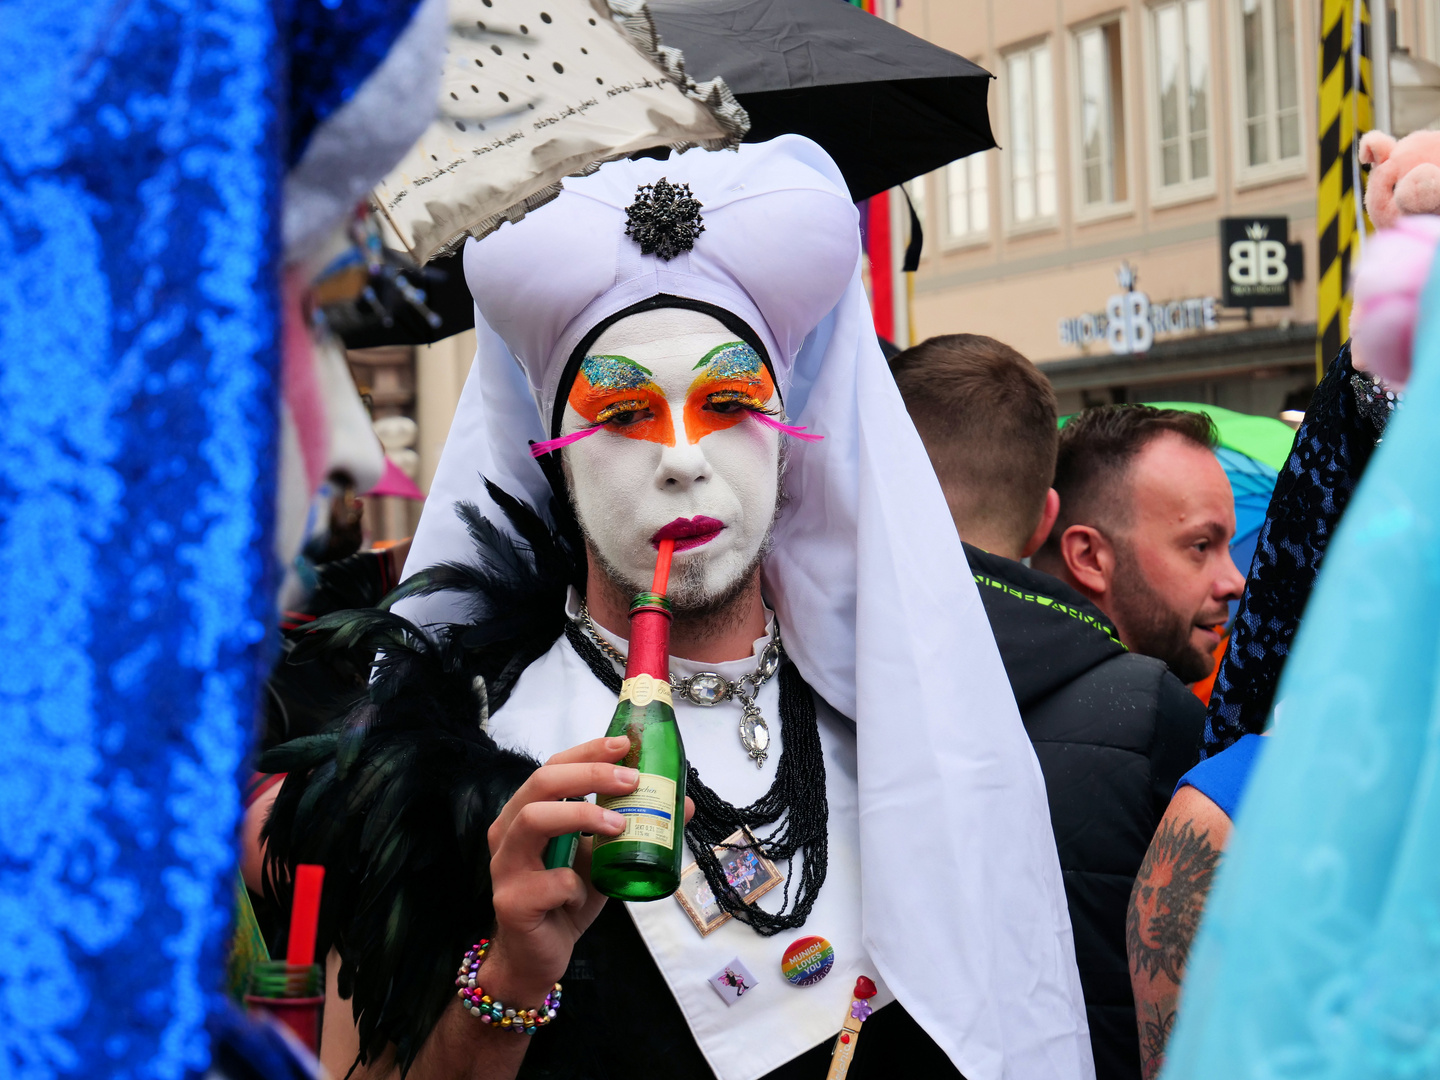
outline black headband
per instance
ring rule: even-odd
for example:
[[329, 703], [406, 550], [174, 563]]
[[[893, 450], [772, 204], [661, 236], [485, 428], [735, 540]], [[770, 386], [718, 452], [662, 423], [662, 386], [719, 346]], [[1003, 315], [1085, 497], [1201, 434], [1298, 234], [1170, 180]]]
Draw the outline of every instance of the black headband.
[[580, 341], [570, 355], [557, 388], [549, 437], [556, 438], [560, 433], [569, 391], [590, 348], [602, 333], [613, 324], [626, 317], [648, 311], [669, 308], [692, 310], [716, 319], [738, 338], [756, 351], [769, 372], [778, 389], [778, 382], [768, 352], [758, 334], [744, 321], [729, 311], [705, 302], [667, 294], [657, 294], [607, 317], [590, 330]]

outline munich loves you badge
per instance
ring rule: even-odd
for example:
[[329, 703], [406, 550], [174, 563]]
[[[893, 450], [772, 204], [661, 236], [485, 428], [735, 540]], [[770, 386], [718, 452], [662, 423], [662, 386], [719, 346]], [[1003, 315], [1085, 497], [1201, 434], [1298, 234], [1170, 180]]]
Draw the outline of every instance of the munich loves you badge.
[[809, 986], [819, 982], [828, 975], [834, 964], [834, 949], [826, 939], [816, 936], [799, 938], [789, 946], [783, 954], [781, 963], [782, 973], [788, 982], [796, 986]]

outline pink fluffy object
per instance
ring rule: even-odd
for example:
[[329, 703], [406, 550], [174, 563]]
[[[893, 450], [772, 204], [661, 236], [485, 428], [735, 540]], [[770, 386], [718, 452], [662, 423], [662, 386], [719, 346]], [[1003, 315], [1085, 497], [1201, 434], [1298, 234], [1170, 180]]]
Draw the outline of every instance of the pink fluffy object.
[[1371, 166], [1365, 189], [1364, 203], [1366, 211], [1377, 228], [1386, 229], [1406, 215], [1440, 214], [1440, 131], [1416, 131], [1398, 140], [1382, 131], [1371, 130], [1362, 137], [1359, 154], [1361, 163]]
[[1398, 390], [1408, 380], [1414, 335], [1419, 313], [1419, 301], [1429, 275], [1440, 240], [1440, 216], [1415, 215], [1399, 217], [1392, 226], [1381, 230], [1367, 240], [1354, 278], [1351, 323], [1352, 358], [1356, 368], [1369, 371]]

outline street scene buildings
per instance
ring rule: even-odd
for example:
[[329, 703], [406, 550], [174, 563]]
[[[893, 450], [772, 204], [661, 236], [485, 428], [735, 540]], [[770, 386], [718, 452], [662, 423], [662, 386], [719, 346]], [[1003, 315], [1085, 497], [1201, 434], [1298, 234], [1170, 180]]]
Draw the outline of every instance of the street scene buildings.
[[[906, 0], [896, 11], [900, 26], [978, 62], [997, 77], [989, 102], [996, 140], [1003, 149], [962, 160], [909, 185], [925, 234], [924, 254], [913, 282], [912, 337], [964, 331], [990, 335], [1010, 343], [1046, 370], [1066, 411], [1113, 401], [1191, 400], [1268, 416], [1303, 407], [1316, 377], [1316, 238], [1318, 5], [1291, 0], [1168, 0], [1117, 5], [1109, 0], [1060, 0], [1052, 5]], [[1292, 243], [1287, 303], [1251, 309], [1223, 303], [1230, 252], [1218, 221], [1234, 218], [1240, 243]], [[1440, 56], [1440, 4], [1400, 0], [1393, 11], [1395, 46], [1423, 59]], [[1141, 293], [1149, 329], [1127, 334], [1108, 317], [1112, 297]], [[1142, 301], [1116, 303], [1134, 315]]]

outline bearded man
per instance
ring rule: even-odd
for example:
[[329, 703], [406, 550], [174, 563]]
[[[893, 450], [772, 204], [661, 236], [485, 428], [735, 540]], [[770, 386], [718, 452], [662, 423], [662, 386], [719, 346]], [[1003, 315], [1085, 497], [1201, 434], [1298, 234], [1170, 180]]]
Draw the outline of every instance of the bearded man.
[[1228, 602], [1240, 599], [1246, 581], [1231, 559], [1229, 544], [1235, 533], [1234, 497], [1226, 474], [1214, 451], [1218, 441], [1212, 421], [1203, 413], [1138, 405], [1113, 405], [1089, 409], [1073, 417], [1061, 430], [1054, 485], [1060, 497], [1059, 516], [1031, 564], [1083, 593], [1113, 621], [1123, 643], [1133, 652], [1161, 659], [1182, 682], [1193, 683], [1210, 674], [1229, 613]]
[[[861, 278], [857, 215], [834, 163], [810, 141], [792, 135], [761, 145], [606, 165], [527, 217], [466, 248], [466, 275], [477, 302], [479, 349], [414, 544], [396, 608], [320, 619], [312, 642], [380, 656], [368, 692], [335, 733], [272, 751], [265, 765], [288, 774], [267, 825], [270, 888], [281, 893], [295, 863], [327, 865], [321, 944], [331, 948], [323, 1060], [340, 1076], [359, 1058], [361, 1075], [683, 1078], [823, 1077], [840, 1022], [868, 1014], [850, 1075], [1062, 1079], [1094, 1076], [1064, 897], [1042, 784], [947, 508], [877, 346]], [[544, 867], [549, 839], [572, 832], [619, 835], [620, 816], [584, 799], [634, 791], [627, 739], [596, 739], [616, 707], [630, 599], [649, 584], [660, 539], [675, 538], [670, 672], [695, 805], [685, 833], [687, 872], [675, 899], [609, 905], [588, 882], [588, 841], [573, 869]], [[478, 982], [489, 999], [543, 1018], [497, 1031], [455, 996]], [[715, 858], [739, 832], [762, 870], [739, 891]], [[869, 1003], [851, 999], [861, 975], [875, 983]], [[796, 978], [795, 952], [822, 959]]]

